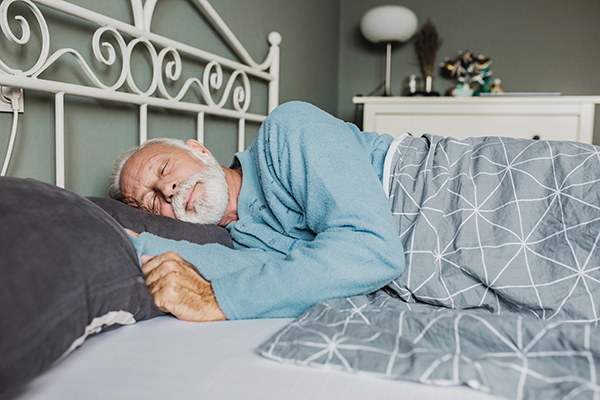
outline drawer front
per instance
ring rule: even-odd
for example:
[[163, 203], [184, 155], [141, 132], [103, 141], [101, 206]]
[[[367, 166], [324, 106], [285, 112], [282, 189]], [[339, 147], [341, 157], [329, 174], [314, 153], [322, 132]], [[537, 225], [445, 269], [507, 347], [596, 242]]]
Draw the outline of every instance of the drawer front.
[[420, 136], [425, 133], [435, 134], [445, 136], [450, 136], [460, 139], [477, 136], [498, 136], [524, 138], [530, 139], [536, 137], [542, 140], [560, 140], [579, 141], [579, 117], [575, 115], [458, 115], [427, 115], [377, 114], [374, 119], [374, 131], [380, 133], [387, 133], [395, 137], [404, 132], [408, 132], [415, 136]]

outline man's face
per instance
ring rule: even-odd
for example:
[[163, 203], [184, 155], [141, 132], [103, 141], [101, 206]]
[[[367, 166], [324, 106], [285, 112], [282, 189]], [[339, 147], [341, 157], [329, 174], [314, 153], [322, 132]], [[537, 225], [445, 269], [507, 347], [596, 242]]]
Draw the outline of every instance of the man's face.
[[120, 186], [126, 203], [153, 213], [195, 223], [216, 224], [220, 222], [227, 207], [227, 185], [224, 173], [221, 167], [205, 148], [198, 144], [199, 148], [188, 150], [164, 144], [152, 144], [134, 153], [124, 165], [120, 181]]

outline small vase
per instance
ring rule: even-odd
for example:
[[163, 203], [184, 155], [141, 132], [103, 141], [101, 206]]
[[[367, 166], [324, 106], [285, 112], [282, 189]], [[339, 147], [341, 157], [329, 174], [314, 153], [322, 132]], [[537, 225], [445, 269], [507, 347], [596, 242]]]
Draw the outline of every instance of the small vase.
[[433, 76], [429, 75], [426, 75], [424, 81], [424, 87], [422, 91], [418, 91], [410, 95], [415, 96], [426, 96], [430, 97], [434, 96], [438, 96], [441, 95], [437, 92], [433, 91]]

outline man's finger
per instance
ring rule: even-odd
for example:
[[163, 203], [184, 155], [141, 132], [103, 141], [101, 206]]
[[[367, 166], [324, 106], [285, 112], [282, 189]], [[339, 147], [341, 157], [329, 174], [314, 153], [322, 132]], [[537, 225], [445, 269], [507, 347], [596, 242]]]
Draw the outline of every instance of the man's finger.
[[143, 255], [142, 254], [141, 259], [142, 264], [144, 264], [151, 260], [151, 259], [155, 258], [155, 256], [147, 255]]
[[195, 291], [186, 288], [167, 285], [154, 292], [153, 297], [156, 304], [162, 311], [169, 312], [179, 319], [190, 321], [208, 321], [225, 320], [226, 318], [220, 309], [215, 299], [211, 288], [209, 298], [204, 298]]
[[[160, 266], [164, 261], [170, 260], [177, 261], [184, 259], [175, 252], [167, 252], [155, 257], [144, 255], [142, 257], [142, 262], [143, 264], [141, 269], [145, 276], [146, 276], [153, 270]], [[145, 262], [144, 261], [144, 257], [152, 257]]]
[[194, 292], [199, 287], [207, 285], [208, 283], [197, 271], [189, 266], [184, 262], [178, 262], [167, 260], [158, 267], [152, 270], [146, 277], [146, 284], [151, 290], [157, 287], [164, 287], [170, 285], [180, 288], [185, 288]]
[[186, 271], [179, 261], [167, 260], [162, 262], [156, 267], [152, 269], [149, 273], [145, 275], [146, 284], [150, 286], [154, 284], [159, 281], [164, 281], [163, 285], [170, 282], [176, 283], [177, 279], [184, 281], [186, 277], [185, 274]]

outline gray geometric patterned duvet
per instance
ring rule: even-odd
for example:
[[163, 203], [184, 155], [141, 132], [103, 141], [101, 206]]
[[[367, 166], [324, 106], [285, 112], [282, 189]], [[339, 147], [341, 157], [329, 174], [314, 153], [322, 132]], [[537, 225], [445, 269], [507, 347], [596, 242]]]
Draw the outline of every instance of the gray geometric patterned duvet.
[[397, 227], [404, 244], [406, 267], [402, 275], [386, 287], [370, 295], [332, 300], [316, 305], [260, 347], [260, 354], [280, 361], [366, 373], [433, 384], [463, 384], [513, 399], [600, 399], [600, 250], [600, 148], [580, 143], [537, 141], [491, 137], [458, 140], [426, 135], [421, 138], [406, 137], [395, 151], [389, 191], [391, 205]]

